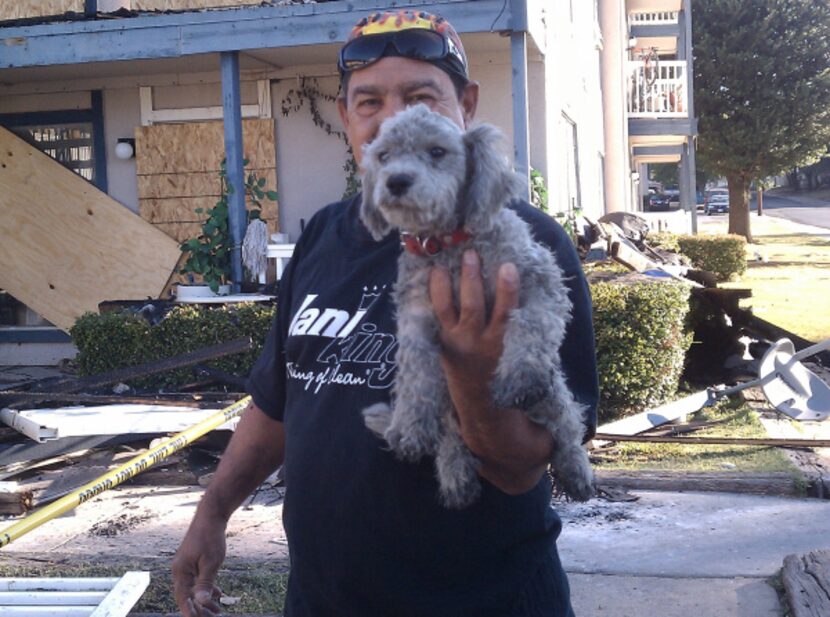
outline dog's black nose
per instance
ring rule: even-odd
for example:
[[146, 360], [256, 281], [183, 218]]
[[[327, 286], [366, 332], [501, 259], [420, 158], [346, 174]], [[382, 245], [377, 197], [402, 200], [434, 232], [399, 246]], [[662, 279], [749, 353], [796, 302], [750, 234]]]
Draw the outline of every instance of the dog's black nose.
[[388, 178], [386, 185], [390, 192], [396, 197], [402, 196], [413, 184], [413, 179], [411, 175], [402, 173], [398, 174], [394, 174]]

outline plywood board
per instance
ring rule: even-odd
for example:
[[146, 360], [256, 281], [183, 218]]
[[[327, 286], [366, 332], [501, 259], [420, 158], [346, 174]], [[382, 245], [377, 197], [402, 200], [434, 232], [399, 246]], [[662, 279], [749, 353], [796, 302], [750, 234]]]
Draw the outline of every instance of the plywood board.
[[[195, 212], [196, 208], [208, 209], [214, 206], [221, 191], [219, 172], [224, 155], [224, 131], [222, 122], [200, 122], [184, 124], [161, 124], [136, 128], [137, 179], [140, 215], [179, 242], [199, 235], [198, 221], [204, 218]], [[274, 123], [272, 119], [252, 119], [243, 121], [243, 139], [245, 157], [250, 160], [246, 170], [266, 180], [266, 190], [276, 190], [276, 152], [274, 134]], [[273, 232], [278, 229], [278, 208], [275, 202], [264, 200], [262, 215]]]
[[[143, 198], [160, 198], [206, 196], [220, 196], [221, 182], [215, 170], [206, 172], [176, 173], [145, 175], [138, 175], [138, 193]], [[271, 190], [276, 188], [276, 173], [273, 168], [257, 169], [248, 167], [246, 171], [256, 173], [258, 177], [266, 178], [266, 184]]]
[[[197, 222], [164, 222], [162, 223], [153, 223], [152, 226], [160, 230], [178, 243], [184, 242], [185, 240], [198, 237], [201, 232], [201, 223]], [[265, 219], [268, 226], [269, 233], [275, 233], [279, 231], [276, 219]]]
[[[208, 195], [201, 197], [186, 197], [154, 199], [140, 199], [139, 211], [142, 218], [151, 223], [196, 222], [203, 220], [207, 215], [199, 215], [195, 210], [200, 207], [206, 212], [217, 203], [218, 196]], [[267, 201], [263, 205], [261, 213], [262, 218], [275, 219], [277, 214], [276, 202]]]
[[97, 304], [105, 300], [158, 297], [181, 253], [176, 242], [74, 173], [4, 129], [0, 128], [0, 264], [0, 287], [62, 329], [68, 330], [79, 316], [87, 311], [97, 312]]
[[183, 10], [230, 7], [249, 6], [260, 6], [261, 0], [132, 0], [132, 9], [141, 11], [162, 10]]
[[[218, 121], [179, 124], [164, 124], [135, 128], [137, 175], [144, 175], [174, 173], [178, 174], [219, 170], [225, 156], [223, 123]], [[270, 119], [245, 119], [243, 123], [243, 140], [245, 156], [249, 161], [249, 167], [253, 169], [275, 168], [274, 120]]]
[[47, 16], [60, 15], [71, 11], [81, 13], [84, 11], [84, 0], [5, 0], [0, 3], [0, 21], [27, 18]]

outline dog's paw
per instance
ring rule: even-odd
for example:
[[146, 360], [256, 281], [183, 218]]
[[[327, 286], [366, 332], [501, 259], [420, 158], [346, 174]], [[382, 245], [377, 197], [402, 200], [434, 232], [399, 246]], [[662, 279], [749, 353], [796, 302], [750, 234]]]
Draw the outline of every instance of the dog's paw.
[[536, 377], [523, 376], [519, 375], [508, 379], [497, 378], [493, 380], [491, 388], [494, 405], [498, 408], [517, 408], [523, 411], [530, 409], [546, 398], [550, 396], [552, 391], [551, 381]]
[[393, 452], [402, 460], [410, 462], [415, 462], [428, 455], [434, 455], [436, 448], [434, 444], [424, 440], [419, 435], [405, 434], [400, 432], [393, 426], [388, 429], [384, 436]]
[[587, 453], [581, 446], [574, 446], [558, 452], [553, 461], [555, 478], [558, 486], [568, 497], [576, 501], [587, 501], [595, 495], [596, 489], [594, 476]]
[[362, 414], [364, 419], [364, 423], [370, 431], [379, 437], [384, 438], [390, 426], [392, 418], [392, 411], [390, 406], [385, 403], [378, 403], [363, 410]]

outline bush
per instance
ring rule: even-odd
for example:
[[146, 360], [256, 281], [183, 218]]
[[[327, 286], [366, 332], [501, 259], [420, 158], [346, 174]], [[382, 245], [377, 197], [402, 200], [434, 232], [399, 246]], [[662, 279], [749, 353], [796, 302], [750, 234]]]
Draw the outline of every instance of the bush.
[[677, 240], [681, 253], [691, 260], [695, 268], [714, 273], [719, 281], [728, 281], [746, 272], [746, 239], [742, 236], [736, 235], [714, 236], [701, 236], [679, 235]]
[[668, 401], [675, 395], [683, 368], [685, 353], [693, 338], [686, 328], [686, 319], [689, 309], [690, 287], [680, 282], [625, 282], [595, 282], [591, 287], [593, 300], [597, 358], [600, 386], [599, 421], [604, 423]]
[[[141, 317], [129, 311], [111, 312], [99, 315], [88, 313], [77, 320], [70, 333], [78, 350], [77, 361], [80, 373], [84, 375], [96, 374], [178, 355], [245, 336], [251, 337], [253, 344], [251, 351], [220, 358], [205, 364], [234, 375], [246, 376], [261, 351], [275, 313], [274, 306], [255, 304], [238, 304], [212, 308], [189, 305], [176, 306], [157, 325], [151, 325]], [[194, 380], [191, 367], [133, 380], [130, 385], [141, 388], [159, 388], [179, 385]]]

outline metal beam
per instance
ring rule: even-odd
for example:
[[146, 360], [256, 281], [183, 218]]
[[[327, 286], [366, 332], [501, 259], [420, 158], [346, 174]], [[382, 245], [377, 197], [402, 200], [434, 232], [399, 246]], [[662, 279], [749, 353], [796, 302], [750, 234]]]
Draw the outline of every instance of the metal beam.
[[674, 37], [680, 37], [681, 29], [678, 24], [661, 24], [649, 25], [640, 24], [631, 26], [631, 35], [637, 38]]
[[669, 118], [661, 119], [652, 119], [630, 118], [628, 123], [629, 131], [629, 136], [688, 136], [697, 134], [697, 118], [685, 118], [673, 119]]
[[[110, 61], [179, 57], [198, 54], [338, 43], [346, 39], [358, 15], [390, 6], [386, 0], [350, 0], [350, 2], [334, 2], [281, 6], [265, 6], [173, 14], [144, 14], [130, 18], [53, 23], [11, 28], [0, 28], [0, 69]], [[511, 4], [500, 0], [409, 0], [398, 4], [398, 8], [410, 7], [440, 14], [452, 22], [460, 33], [517, 30]], [[528, 0], [513, 0], [522, 6]]]
[[664, 145], [662, 146], [634, 146], [633, 151], [634, 158], [648, 156], [681, 156], [684, 148], [680, 145]]
[[529, 178], [530, 169], [529, 160], [528, 90], [527, 67], [527, 32], [520, 31], [511, 33], [512, 96], [513, 106], [514, 156], [514, 166], [516, 170], [524, 179], [524, 199], [530, 201]]
[[243, 271], [241, 249], [247, 226], [247, 212], [245, 202], [242, 123], [241, 114], [241, 98], [239, 74], [239, 52], [222, 52], [221, 57], [221, 68], [224, 120], [224, 129], [227, 181], [230, 193], [228, 199], [228, 217], [231, 248], [232, 292], [238, 294], [243, 278]]

